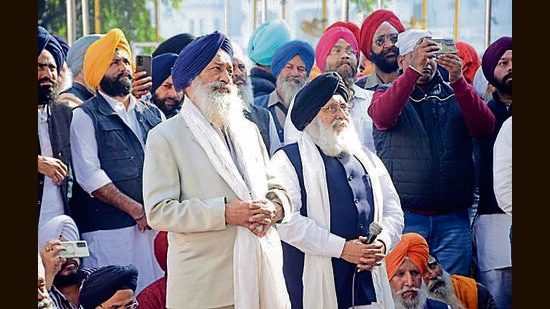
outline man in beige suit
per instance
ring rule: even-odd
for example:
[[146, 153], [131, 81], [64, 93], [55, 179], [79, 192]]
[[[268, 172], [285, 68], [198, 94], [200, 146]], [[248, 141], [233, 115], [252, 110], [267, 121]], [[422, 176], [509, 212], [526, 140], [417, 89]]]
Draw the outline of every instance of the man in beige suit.
[[236, 86], [232, 82], [232, 46], [225, 35], [216, 31], [197, 38], [181, 51], [172, 68], [173, 86], [186, 92], [181, 112], [149, 132], [145, 155], [143, 188], [148, 224], [154, 229], [168, 231], [167, 286], [167, 308], [291, 308], [282, 271], [282, 248], [274, 223], [283, 224], [290, 219], [290, 200], [285, 190], [268, 170], [269, 155], [262, 143], [262, 138], [256, 126], [243, 116], [243, 102], [239, 98]]

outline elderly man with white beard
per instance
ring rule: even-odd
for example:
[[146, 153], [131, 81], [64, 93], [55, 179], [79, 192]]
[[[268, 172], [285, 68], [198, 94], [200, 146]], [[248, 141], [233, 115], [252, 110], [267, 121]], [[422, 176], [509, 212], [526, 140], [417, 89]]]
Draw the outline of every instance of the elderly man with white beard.
[[[288, 144], [272, 156], [272, 168], [287, 189], [292, 199], [292, 217], [288, 223], [279, 225], [278, 230], [283, 243], [284, 273], [293, 308], [394, 308], [383, 259], [385, 254], [399, 239], [404, 223], [398, 195], [385, 167], [375, 154], [362, 147], [350, 119], [347, 90], [340, 76], [333, 71], [318, 76], [300, 90], [295, 97], [287, 123], [291, 121], [297, 132], [296, 142]], [[371, 227], [378, 224], [382, 229], [373, 243], [364, 243]]]
[[291, 213], [289, 197], [284, 188], [267, 169], [269, 157], [257, 127], [243, 116], [243, 104], [233, 83], [232, 46], [225, 34], [216, 31], [195, 39], [181, 51], [172, 68], [173, 83], [176, 89], [186, 91], [181, 112], [150, 131], [145, 154], [143, 190], [148, 223], [152, 228], [168, 232], [167, 279], [166, 308], [236, 308], [281, 309], [291, 308], [282, 271], [282, 256], [281, 241], [273, 225], [289, 219]]

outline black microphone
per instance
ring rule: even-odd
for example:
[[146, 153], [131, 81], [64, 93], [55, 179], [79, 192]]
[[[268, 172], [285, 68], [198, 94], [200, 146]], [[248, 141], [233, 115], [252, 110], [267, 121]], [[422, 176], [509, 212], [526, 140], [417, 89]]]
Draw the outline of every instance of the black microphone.
[[378, 223], [374, 221], [369, 225], [369, 233], [366, 240], [363, 242], [366, 244], [371, 244], [377, 237], [381, 232], [382, 230], [382, 226]]

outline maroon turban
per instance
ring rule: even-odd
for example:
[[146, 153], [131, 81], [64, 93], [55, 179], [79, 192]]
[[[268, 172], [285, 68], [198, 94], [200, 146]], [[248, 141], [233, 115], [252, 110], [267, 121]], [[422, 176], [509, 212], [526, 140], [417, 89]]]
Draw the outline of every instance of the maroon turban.
[[405, 29], [398, 17], [392, 12], [388, 10], [380, 9], [373, 12], [368, 16], [364, 20], [360, 30], [360, 44], [361, 50], [366, 58], [370, 60], [370, 55], [372, 44], [373, 36], [376, 31], [381, 24], [386, 21], [396, 28], [399, 33], [405, 31]]
[[504, 36], [493, 42], [486, 50], [482, 58], [482, 68], [484, 75], [489, 83], [496, 87], [499, 86], [499, 82], [494, 78], [494, 71], [500, 59], [504, 53], [508, 50], [512, 50], [512, 37]]
[[154, 240], [154, 253], [157, 261], [161, 269], [166, 272], [167, 270], [167, 252], [168, 248], [167, 233], [166, 231], [159, 231], [156, 236]]

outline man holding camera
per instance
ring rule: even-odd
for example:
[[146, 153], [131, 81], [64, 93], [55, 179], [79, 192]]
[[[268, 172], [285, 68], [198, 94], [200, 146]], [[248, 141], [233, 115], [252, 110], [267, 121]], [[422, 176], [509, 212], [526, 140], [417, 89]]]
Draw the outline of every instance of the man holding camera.
[[[462, 61], [457, 54], [437, 54], [441, 46], [433, 41], [429, 31], [412, 29], [399, 34], [397, 44], [399, 48], [398, 64], [403, 73], [390, 85], [381, 85], [375, 93], [368, 111], [374, 123], [374, 140], [377, 153], [385, 164], [399, 193], [405, 221], [403, 233], [417, 232], [425, 237], [433, 254], [438, 256], [442, 266], [452, 274], [471, 275], [472, 241], [468, 209], [473, 204], [474, 176], [472, 157], [474, 137], [490, 135], [495, 127], [495, 118], [471, 85], [467, 83], [462, 74]], [[445, 82], [437, 70], [438, 64], [449, 72], [449, 82]]]

